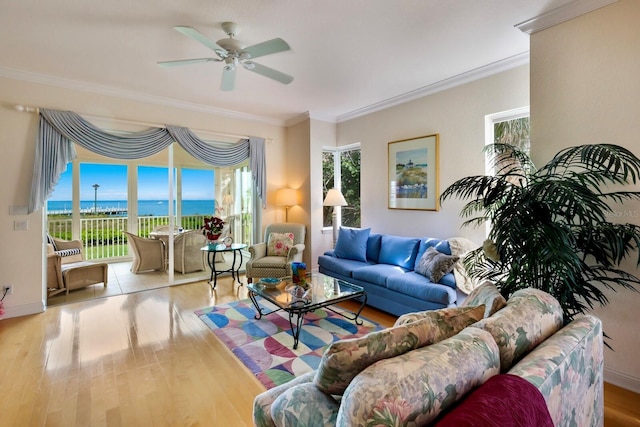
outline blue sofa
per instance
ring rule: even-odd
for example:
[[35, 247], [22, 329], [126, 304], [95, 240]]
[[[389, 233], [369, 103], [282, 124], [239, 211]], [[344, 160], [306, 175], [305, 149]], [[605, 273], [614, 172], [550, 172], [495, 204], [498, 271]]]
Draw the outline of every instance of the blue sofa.
[[440, 253], [451, 255], [451, 250], [448, 241], [431, 238], [415, 238], [381, 234], [371, 234], [365, 229], [349, 229], [341, 228], [336, 248], [318, 257], [319, 272], [340, 279], [362, 286], [367, 293], [367, 305], [398, 316], [410, 312], [429, 310], [455, 306], [457, 301], [456, 281], [453, 273], [447, 273], [436, 283], [431, 282], [427, 277], [414, 271], [418, 262], [428, 248], [433, 247]]

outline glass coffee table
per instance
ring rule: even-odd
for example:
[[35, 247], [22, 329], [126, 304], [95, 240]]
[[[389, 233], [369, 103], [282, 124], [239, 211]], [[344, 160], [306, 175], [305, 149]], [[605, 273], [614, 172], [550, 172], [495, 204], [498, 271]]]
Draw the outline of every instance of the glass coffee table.
[[[263, 316], [282, 310], [287, 312], [294, 341], [293, 349], [297, 348], [300, 334], [305, 314], [320, 308], [324, 308], [353, 321], [358, 325], [363, 325], [362, 320], [358, 318], [366, 303], [367, 298], [366, 293], [362, 287], [319, 273], [314, 273], [307, 276], [308, 289], [300, 289], [292, 283], [291, 277], [282, 278], [280, 283], [275, 284], [264, 283], [260, 281], [248, 285], [248, 294], [256, 309], [255, 319], [259, 319]], [[347, 300], [355, 300], [361, 303], [357, 312], [350, 314], [334, 310], [331, 306]], [[276, 306], [275, 310], [267, 310], [258, 304], [258, 297], [263, 298]]]

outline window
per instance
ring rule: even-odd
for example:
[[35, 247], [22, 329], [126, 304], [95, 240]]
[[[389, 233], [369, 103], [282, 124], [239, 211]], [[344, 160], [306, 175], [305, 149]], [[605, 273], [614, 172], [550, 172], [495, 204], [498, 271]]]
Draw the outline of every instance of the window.
[[[168, 186], [170, 169], [162, 166], [149, 166], [133, 162], [129, 164], [113, 164], [89, 162], [74, 160], [62, 175], [47, 203], [47, 229], [49, 234], [66, 240], [79, 239], [83, 241], [86, 259], [122, 258], [128, 256], [128, 245], [123, 241], [122, 230], [135, 229], [137, 234], [146, 237], [155, 226], [169, 224]], [[202, 225], [204, 216], [218, 215], [230, 223], [232, 234], [236, 240], [250, 245], [253, 241], [253, 207], [255, 191], [247, 160], [241, 164], [227, 168], [216, 168], [209, 166], [176, 167], [172, 172], [175, 189], [173, 211], [176, 224], [187, 229], [199, 229]]]
[[[323, 200], [329, 189], [334, 188], [340, 189], [348, 205], [339, 209], [338, 224], [350, 227], [360, 227], [361, 223], [360, 198], [360, 180], [361, 152], [359, 144], [355, 144], [347, 146], [335, 148], [324, 148], [322, 157], [323, 165]], [[333, 207], [323, 207], [323, 227], [332, 227], [332, 217]]]
[[[486, 132], [486, 144], [501, 143], [513, 145], [528, 154], [530, 153], [530, 127], [529, 108], [525, 107], [519, 109], [511, 110], [486, 116], [485, 120]], [[494, 174], [493, 166], [487, 157], [486, 162], [486, 174]]]

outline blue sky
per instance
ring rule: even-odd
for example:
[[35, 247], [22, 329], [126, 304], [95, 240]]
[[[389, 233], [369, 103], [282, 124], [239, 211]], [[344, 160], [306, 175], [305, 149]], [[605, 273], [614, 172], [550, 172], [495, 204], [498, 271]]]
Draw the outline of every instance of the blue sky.
[[[127, 167], [123, 165], [113, 165], [81, 163], [80, 168], [80, 200], [94, 200], [95, 193], [94, 184], [98, 184], [97, 196], [99, 200], [127, 200]], [[162, 200], [168, 198], [168, 168], [159, 167], [139, 166], [138, 171], [138, 200]], [[210, 200], [214, 198], [214, 174], [213, 170], [183, 169], [182, 175], [183, 191], [183, 200]], [[72, 169], [70, 163], [65, 171], [61, 176], [49, 200], [60, 201], [72, 201]]]
[[396, 152], [396, 164], [400, 163], [405, 164], [411, 160], [414, 164], [427, 164], [428, 155], [427, 148], [419, 148], [421, 149], [416, 149], [401, 151]]

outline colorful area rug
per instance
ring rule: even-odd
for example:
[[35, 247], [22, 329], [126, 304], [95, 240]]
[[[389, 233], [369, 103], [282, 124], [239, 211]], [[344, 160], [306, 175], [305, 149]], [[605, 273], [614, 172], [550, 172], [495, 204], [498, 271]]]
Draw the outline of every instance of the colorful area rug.
[[[333, 342], [345, 338], [359, 337], [375, 330], [382, 329], [379, 325], [364, 318], [361, 326], [328, 310], [320, 309], [305, 315], [297, 350], [292, 350], [293, 340], [287, 313], [281, 311], [264, 316], [259, 320], [254, 319], [256, 311], [250, 299], [239, 301], [198, 310], [195, 313], [233, 353], [259, 380], [267, 389], [271, 388], [317, 368], [326, 347]], [[259, 303], [269, 310], [273, 310], [275, 306], [263, 300]]]

